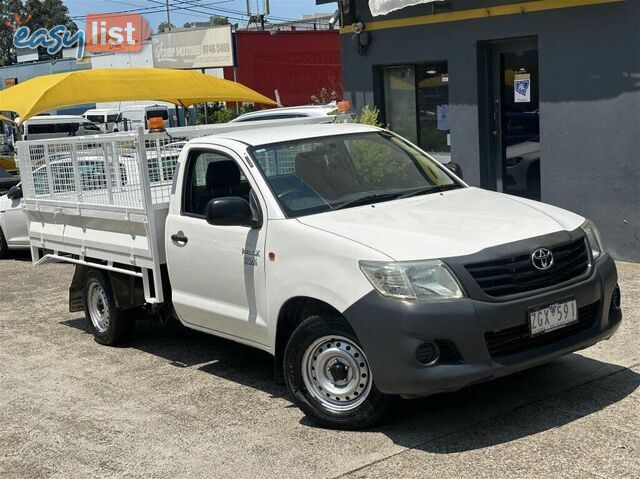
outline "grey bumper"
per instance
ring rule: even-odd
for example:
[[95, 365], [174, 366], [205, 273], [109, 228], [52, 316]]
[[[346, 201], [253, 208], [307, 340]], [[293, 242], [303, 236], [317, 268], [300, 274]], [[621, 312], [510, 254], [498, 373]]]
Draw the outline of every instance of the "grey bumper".
[[[438, 302], [400, 301], [383, 298], [375, 291], [368, 294], [345, 311], [345, 316], [355, 331], [368, 357], [377, 386], [383, 393], [407, 396], [424, 396], [440, 392], [458, 390], [466, 386], [506, 375], [544, 363], [558, 357], [590, 346], [613, 335], [619, 326], [622, 318], [620, 309], [612, 305], [612, 297], [617, 287], [617, 273], [614, 261], [606, 254], [596, 262], [587, 278], [570, 285], [512, 301], [491, 302], [468, 298]], [[492, 354], [489, 349], [486, 335], [527, 325], [528, 309], [556, 303], [570, 298], [576, 299], [580, 311], [591, 311], [590, 322], [570, 334], [552, 335], [533, 344], [529, 343], [520, 350], [514, 349], [506, 354]], [[442, 361], [432, 366], [423, 366], [416, 358], [416, 351], [424, 342], [453, 344], [458, 360]]]

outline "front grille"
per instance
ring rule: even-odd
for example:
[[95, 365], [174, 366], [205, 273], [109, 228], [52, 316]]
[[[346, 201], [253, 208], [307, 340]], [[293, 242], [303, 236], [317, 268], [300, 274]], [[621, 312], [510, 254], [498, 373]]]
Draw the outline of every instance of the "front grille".
[[558, 247], [550, 248], [554, 257], [554, 263], [548, 271], [540, 271], [534, 268], [531, 259], [531, 252], [520, 255], [479, 263], [470, 264], [465, 266], [467, 270], [486, 294], [495, 297], [499, 297], [528, 292], [556, 285], [573, 279], [585, 273], [589, 267], [589, 258], [585, 240], [581, 239]]
[[495, 332], [489, 332], [485, 333], [485, 338], [488, 350], [492, 357], [497, 357], [520, 353], [543, 346], [551, 344], [589, 329], [593, 326], [597, 318], [600, 303], [598, 302], [578, 309], [578, 322], [550, 332], [541, 334], [534, 337], [530, 336], [529, 325], [525, 324]]

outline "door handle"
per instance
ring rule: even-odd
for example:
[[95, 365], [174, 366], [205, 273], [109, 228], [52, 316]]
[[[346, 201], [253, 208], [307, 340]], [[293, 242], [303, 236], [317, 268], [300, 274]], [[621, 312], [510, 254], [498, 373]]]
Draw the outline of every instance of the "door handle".
[[171, 240], [176, 243], [186, 244], [188, 242], [188, 238], [181, 232], [177, 232], [179, 233], [171, 235]]

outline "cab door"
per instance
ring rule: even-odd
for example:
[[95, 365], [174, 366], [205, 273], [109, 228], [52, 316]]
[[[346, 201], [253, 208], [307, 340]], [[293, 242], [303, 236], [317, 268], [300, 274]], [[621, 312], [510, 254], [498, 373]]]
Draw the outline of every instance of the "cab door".
[[[255, 184], [242, 160], [228, 149], [191, 149], [187, 156], [182, 184], [173, 200], [166, 224], [166, 253], [174, 307], [181, 321], [188, 326], [216, 333], [250, 343], [268, 344], [267, 326], [264, 315], [265, 307], [265, 291], [264, 250], [267, 222], [263, 221], [261, 227], [210, 225], [205, 218], [205, 208], [210, 199], [228, 196], [239, 196], [247, 199], [251, 189], [255, 189]], [[255, 195], [262, 211], [267, 211], [256, 189]]]

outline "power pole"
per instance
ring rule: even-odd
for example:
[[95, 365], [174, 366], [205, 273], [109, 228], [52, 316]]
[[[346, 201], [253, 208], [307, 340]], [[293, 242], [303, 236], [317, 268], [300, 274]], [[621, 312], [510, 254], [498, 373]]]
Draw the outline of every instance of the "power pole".
[[170, 0], [166, 0], [166, 6], [167, 24], [170, 29], [171, 22], [170, 19]]

